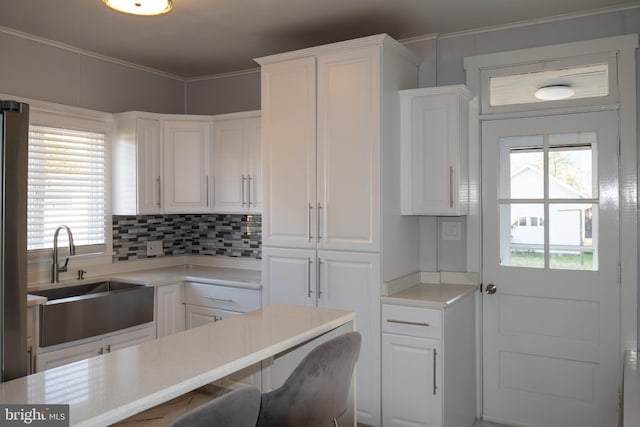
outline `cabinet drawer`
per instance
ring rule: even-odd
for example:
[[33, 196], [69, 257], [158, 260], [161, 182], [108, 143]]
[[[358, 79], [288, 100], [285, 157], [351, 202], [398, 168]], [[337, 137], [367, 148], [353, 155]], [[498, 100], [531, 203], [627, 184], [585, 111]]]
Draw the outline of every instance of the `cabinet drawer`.
[[420, 337], [433, 338], [441, 339], [441, 324], [442, 314], [440, 310], [433, 309], [386, 304], [382, 304], [382, 328], [383, 332]]
[[186, 283], [184, 287], [184, 303], [241, 312], [251, 311], [260, 308], [260, 290], [238, 288], [218, 285], [214, 285], [195, 283]]

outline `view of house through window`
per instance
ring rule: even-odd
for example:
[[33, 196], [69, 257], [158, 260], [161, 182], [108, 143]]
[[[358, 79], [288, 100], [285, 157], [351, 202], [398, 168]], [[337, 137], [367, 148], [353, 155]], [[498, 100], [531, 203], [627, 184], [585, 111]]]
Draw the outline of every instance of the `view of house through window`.
[[[29, 132], [28, 177], [28, 228], [27, 245], [29, 250], [53, 248], [53, 234], [57, 227], [63, 224], [72, 229], [75, 246], [88, 246], [84, 252], [104, 252], [105, 236], [106, 194], [105, 133], [37, 125], [31, 124]], [[60, 233], [59, 240], [61, 246], [67, 246], [66, 233]]]
[[594, 150], [596, 134], [592, 132], [508, 137], [500, 139], [501, 166], [500, 180], [501, 265], [541, 268], [597, 270], [597, 218], [598, 212], [597, 185]]

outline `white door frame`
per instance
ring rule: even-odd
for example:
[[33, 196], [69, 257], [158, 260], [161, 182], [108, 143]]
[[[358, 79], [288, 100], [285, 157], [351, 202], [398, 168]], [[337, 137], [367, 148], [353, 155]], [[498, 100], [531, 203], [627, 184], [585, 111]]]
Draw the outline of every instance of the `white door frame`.
[[[621, 274], [620, 305], [620, 361], [625, 350], [636, 350], [638, 346], [638, 266], [637, 151], [638, 141], [636, 123], [637, 112], [635, 51], [638, 47], [638, 34], [621, 36], [495, 53], [463, 58], [467, 79], [467, 85], [474, 95], [470, 117], [469, 150], [470, 207], [467, 219], [467, 271], [478, 272], [482, 278], [482, 252], [481, 147], [481, 120], [498, 118], [498, 114], [483, 115], [480, 110], [482, 103], [482, 88], [481, 71], [485, 69], [583, 55], [615, 52], [618, 58], [617, 66], [619, 95], [616, 105], [600, 106], [592, 110], [617, 109], [619, 117], [620, 155], [619, 175], [620, 201], [620, 228], [625, 231], [620, 233]], [[482, 301], [478, 299], [477, 312], [477, 341], [480, 345], [477, 350], [478, 378], [477, 384], [478, 396], [478, 416], [482, 414], [482, 324]], [[576, 108], [569, 108], [536, 112], [535, 114], [558, 114], [564, 112], [575, 112]], [[499, 113], [500, 118], [522, 117], [534, 113]], [[580, 108], [580, 111], [589, 111], [589, 108]]]

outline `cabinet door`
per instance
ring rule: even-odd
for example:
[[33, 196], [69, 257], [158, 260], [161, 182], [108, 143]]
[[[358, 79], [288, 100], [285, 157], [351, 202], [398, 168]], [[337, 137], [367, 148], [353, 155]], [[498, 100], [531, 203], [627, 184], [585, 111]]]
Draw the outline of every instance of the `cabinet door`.
[[248, 176], [245, 166], [244, 131], [245, 119], [233, 119], [214, 122], [213, 155], [213, 212], [245, 212], [247, 208], [247, 186]]
[[444, 89], [438, 88], [435, 94], [408, 96], [403, 100], [402, 111], [403, 116], [402, 157], [402, 214], [448, 215], [466, 215], [468, 207], [468, 150], [467, 146], [468, 124], [468, 100], [455, 93], [441, 93]]
[[113, 142], [113, 214], [120, 215], [153, 214], [161, 213], [161, 130], [160, 121], [155, 119], [117, 115], [115, 121], [115, 130]]
[[320, 223], [318, 247], [326, 249], [365, 251], [379, 250], [380, 182], [380, 47], [368, 47], [360, 49], [318, 56], [318, 72], [317, 151], [319, 218]]
[[270, 248], [262, 248], [262, 283], [263, 287], [262, 294], [262, 307], [272, 304], [316, 305], [317, 285], [316, 250], [305, 250]]
[[186, 304], [185, 307], [185, 329], [190, 329], [211, 323], [222, 319], [221, 312], [222, 310], [194, 305]]
[[64, 365], [91, 357], [99, 355], [102, 348], [100, 340], [44, 353], [38, 353], [36, 359], [36, 371], [38, 372]]
[[102, 352], [107, 353], [131, 346], [139, 344], [156, 338], [156, 328], [152, 326], [151, 327], [147, 327], [120, 334], [115, 335], [102, 339]]
[[244, 157], [246, 161], [247, 181], [247, 195], [248, 209], [250, 213], [262, 213], [262, 195], [261, 150], [261, 117], [245, 119], [245, 152]]
[[269, 246], [304, 248], [315, 248], [316, 170], [316, 109], [315, 58], [304, 58], [262, 66], [261, 73], [262, 118], [262, 149], [263, 201], [262, 232], [263, 246]]
[[164, 286], [158, 286], [156, 289], [156, 318], [157, 334], [158, 338], [176, 333], [184, 330], [184, 322], [183, 287], [182, 283], [178, 283]]
[[[146, 119], [140, 118], [136, 120], [136, 137], [138, 170], [137, 179], [138, 201], [137, 199], [138, 213], [143, 214], [155, 214], [161, 212], [161, 155], [160, 132], [160, 124], [158, 120]], [[136, 185], [136, 183], [131, 183], [131, 185]]]
[[210, 167], [211, 145], [211, 123], [196, 121], [165, 121], [163, 128], [163, 146], [164, 180], [163, 186], [164, 202], [164, 213], [207, 213], [210, 209], [210, 203], [211, 171]]
[[318, 251], [318, 258], [320, 267], [319, 278], [319, 306], [352, 311], [356, 312], [356, 330], [362, 334], [361, 350], [357, 365], [357, 413], [359, 422], [371, 425], [379, 425], [380, 401], [380, 282], [380, 259], [378, 254]]
[[440, 342], [419, 338], [385, 333], [382, 337], [382, 374], [383, 426], [388, 427], [416, 427], [421, 426], [442, 427], [442, 393], [440, 389], [441, 380], [439, 359], [440, 349]]

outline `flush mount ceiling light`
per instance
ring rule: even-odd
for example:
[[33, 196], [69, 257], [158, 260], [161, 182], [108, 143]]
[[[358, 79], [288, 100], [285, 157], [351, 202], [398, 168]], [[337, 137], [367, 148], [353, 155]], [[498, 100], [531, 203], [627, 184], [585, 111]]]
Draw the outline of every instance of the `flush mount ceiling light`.
[[172, 0], [103, 0], [104, 4], [113, 9], [125, 13], [146, 16], [150, 16], [163, 14], [169, 12], [173, 6]]
[[569, 98], [574, 95], [574, 91], [572, 87], [568, 85], [552, 85], [539, 88], [535, 93], [535, 97], [541, 100], [560, 100]]

